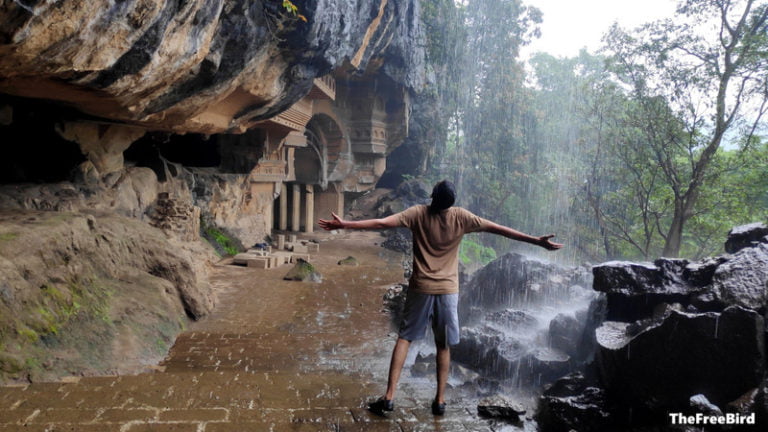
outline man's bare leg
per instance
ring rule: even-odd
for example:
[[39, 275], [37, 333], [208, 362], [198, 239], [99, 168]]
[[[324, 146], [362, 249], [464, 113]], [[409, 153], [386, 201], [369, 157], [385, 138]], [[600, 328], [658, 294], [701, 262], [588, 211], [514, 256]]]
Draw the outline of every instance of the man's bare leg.
[[437, 353], [436, 356], [437, 382], [437, 389], [435, 401], [440, 404], [446, 403], [445, 402], [444, 396], [450, 369], [450, 348], [446, 345], [436, 344]]
[[385, 396], [386, 400], [393, 400], [402, 369], [404, 365], [411, 342], [405, 339], [398, 338], [392, 354], [389, 372], [387, 390]]

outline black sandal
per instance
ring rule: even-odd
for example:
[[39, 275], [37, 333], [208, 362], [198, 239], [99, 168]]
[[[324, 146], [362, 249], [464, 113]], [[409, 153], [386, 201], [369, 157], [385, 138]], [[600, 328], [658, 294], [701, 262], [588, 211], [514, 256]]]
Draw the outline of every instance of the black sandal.
[[394, 408], [394, 404], [393, 400], [388, 400], [382, 396], [377, 400], [368, 404], [368, 410], [373, 413], [378, 415], [383, 416], [385, 411], [391, 412]]
[[434, 400], [431, 407], [433, 415], [439, 416], [443, 416], [445, 413], [446, 408], [446, 404], [444, 403], [438, 403], [437, 400]]

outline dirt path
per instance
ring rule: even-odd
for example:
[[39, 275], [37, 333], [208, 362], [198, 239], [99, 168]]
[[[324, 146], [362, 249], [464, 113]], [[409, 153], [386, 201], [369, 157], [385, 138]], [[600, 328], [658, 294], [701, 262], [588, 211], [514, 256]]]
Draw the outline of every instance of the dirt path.
[[[0, 431], [99, 431], [238, 432], [261, 431], [491, 431], [491, 424], [476, 417], [474, 401], [451, 400], [446, 417], [434, 418], [429, 410], [433, 386], [405, 381], [401, 387], [396, 410], [385, 419], [366, 412], [365, 401], [383, 392], [394, 333], [388, 314], [383, 312], [382, 297], [389, 285], [402, 281], [401, 257], [374, 244], [382, 239], [375, 233], [351, 233], [323, 238], [321, 253], [313, 257], [313, 263], [324, 276], [321, 284], [282, 281], [289, 266], [266, 270], [221, 265], [213, 272], [212, 281], [220, 292], [219, 303], [213, 314], [178, 337], [169, 355], [156, 372], [132, 376], [88, 377], [57, 383], [37, 383], [26, 386], [0, 388]], [[359, 267], [339, 266], [335, 262], [351, 254], [361, 263]]]

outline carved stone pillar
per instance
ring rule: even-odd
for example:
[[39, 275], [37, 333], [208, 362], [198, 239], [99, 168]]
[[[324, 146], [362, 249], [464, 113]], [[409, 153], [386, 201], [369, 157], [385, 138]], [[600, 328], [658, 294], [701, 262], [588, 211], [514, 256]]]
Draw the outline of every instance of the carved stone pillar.
[[295, 232], [300, 232], [301, 200], [301, 189], [299, 184], [292, 184], [292, 207], [291, 230]]
[[312, 233], [314, 230], [314, 185], [305, 185], [305, 200], [304, 198], [305, 206], [305, 226], [304, 233]]

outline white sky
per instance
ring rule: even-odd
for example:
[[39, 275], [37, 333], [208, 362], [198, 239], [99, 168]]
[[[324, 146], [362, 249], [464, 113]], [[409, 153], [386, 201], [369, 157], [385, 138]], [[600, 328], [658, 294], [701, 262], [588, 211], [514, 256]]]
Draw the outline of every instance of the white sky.
[[673, 15], [677, 1], [673, 0], [523, 0], [524, 4], [535, 6], [543, 12], [542, 36], [527, 47], [522, 48], [522, 58], [528, 57], [531, 53], [541, 51], [560, 57], [575, 57], [583, 46], [593, 53], [599, 48], [601, 38], [613, 22], [618, 22], [622, 27], [632, 28], [647, 22]]

